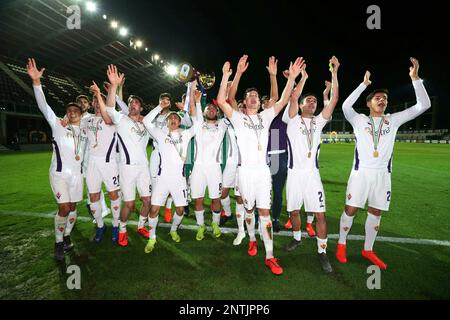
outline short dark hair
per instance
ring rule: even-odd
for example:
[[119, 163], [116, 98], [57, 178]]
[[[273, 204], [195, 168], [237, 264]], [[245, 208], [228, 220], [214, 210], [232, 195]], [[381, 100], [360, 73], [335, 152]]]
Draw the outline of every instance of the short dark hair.
[[80, 110], [81, 114], [83, 112], [82, 108], [80, 104], [75, 102], [69, 102], [66, 106], [66, 112], [68, 108], [72, 107], [76, 107]]
[[266, 95], [262, 96], [260, 99], [261, 101], [266, 100], [270, 100], [270, 97]]
[[80, 100], [84, 98], [85, 99], [89, 102], [90, 101], [88, 97], [85, 95], [78, 95], [75, 100], [77, 103], [80, 103]]
[[128, 104], [134, 99], [138, 100], [140, 103], [142, 108], [144, 108], [144, 102], [142, 98], [136, 95], [130, 95], [128, 99]]
[[245, 100], [248, 93], [252, 91], [256, 91], [258, 95], [259, 98], [259, 93], [257, 89], [253, 87], [246, 89], [244, 93], [243, 99]]
[[174, 111], [170, 111], [166, 116], [166, 120], [168, 120], [168, 119], [171, 115], [175, 115], [178, 116], [178, 117], [181, 122], [182, 118], [181, 116], [178, 112]]
[[317, 101], [318, 99], [318, 98], [316, 94], [314, 93], [305, 93], [307, 94], [303, 94], [300, 98], [300, 104], [302, 104], [303, 103], [305, 98], [309, 96], [312, 96], [316, 98]]
[[389, 91], [388, 90], [384, 88], [379, 88], [381, 89], [377, 89], [371, 92], [366, 98], [366, 102], [369, 102], [375, 95], [375, 94], [379, 93], [383, 93], [387, 95], [387, 96], [389, 95]]
[[171, 105], [173, 100], [171, 94], [169, 93], [161, 93], [159, 97], [159, 101], [160, 100], [164, 98], [169, 98]]

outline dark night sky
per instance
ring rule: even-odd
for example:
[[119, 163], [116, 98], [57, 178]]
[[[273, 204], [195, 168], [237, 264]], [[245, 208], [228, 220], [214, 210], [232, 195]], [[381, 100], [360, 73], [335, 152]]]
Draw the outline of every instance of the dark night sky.
[[[392, 3], [362, 1], [358, 3], [338, 1], [251, 1], [126, 1], [103, 1], [102, 6], [112, 13], [119, 12], [117, 16], [124, 20], [136, 35], [142, 36], [150, 42], [150, 47], [159, 50], [165, 59], [178, 63], [188, 61], [200, 70], [213, 71], [220, 82], [222, 62], [230, 60], [234, 69], [239, 57], [245, 53], [249, 55], [250, 66], [243, 78], [241, 87], [257, 86], [263, 94], [269, 91], [268, 77], [265, 67], [269, 55], [275, 55], [279, 60], [279, 71], [286, 69], [289, 62], [299, 55], [307, 59], [309, 79], [305, 90], [319, 92], [323, 90], [323, 82], [328, 76], [328, 59], [334, 54], [340, 59], [341, 65], [340, 73], [341, 101], [360, 83], [366, 68], [372, 72], [373, 87], [387, 87], [391, 92], [391, 104], [415, 99], [408, 75], [409, 57], [416, 56], [422, 65], [419, 74], [424, 79], [430, 95], [438, 95], [442, 104], [449, 99], [446, 95], [450, 88], [448, 76], [449, 66], [442, 38], [448, 38], [445, 13], [442, 3], [423, 2], [419, 5], [409, 2]], [[381, 30], [369, 30], [366, 26], [367, 15], [366, 10], [371, 3], [381, 7]], [[279, 84], [282, 88], [284, 84], [280, 75]]]

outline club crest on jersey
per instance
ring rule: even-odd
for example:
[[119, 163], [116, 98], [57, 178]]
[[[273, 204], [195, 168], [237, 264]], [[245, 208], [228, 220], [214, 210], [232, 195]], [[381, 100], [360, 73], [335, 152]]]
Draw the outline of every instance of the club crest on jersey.
[[61, 195], [61, 194], [59, 191], [56, 195], [57, 199], [60, 199]]
[[348, 194], [347, 198], [349, 201], [352, 197], [352, 195], [350, 194]]

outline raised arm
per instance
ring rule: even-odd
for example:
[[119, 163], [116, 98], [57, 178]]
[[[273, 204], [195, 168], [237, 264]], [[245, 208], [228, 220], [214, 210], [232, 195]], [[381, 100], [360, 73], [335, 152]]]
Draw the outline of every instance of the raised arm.
[[365, 73], [363, 82], [357, 87], [343, 103], [342, 107], [344, 115], [347, 120], [347, 121], [352, 122], [353, 118], [357, 116], [358, 114], [353, 108], [353, 106], [358, 99], [359, 97], [364, 91], [371, 83], [370, 79], [370, 75], [371, 75], [369, 71], [366, 71]]
[[108, 93], [106, 104], [109, 107], [115, 107], [116, 101], [116, 95], [117, 89], [120, 84], [123, 80], [124, 78], [124, 74], [118, 72], [117, 67], [114, 65], [108, 65], [107, 71], [107, 75], [109, 80]]
[[[239, 108], [237, 106], [236, 95], [241, 76], [246, 71], [248, 67], [248, 63], [247, 61], [248, 57], [247, 55], [243, 55], [240, 59], [237, 66], [236, 73], [231, 85], [228, 95], [228, 100], [233, 109], [236, 110]], [[225, 97], [226, 99], [226, 94]]]
[[294, 63], [290, 63], [288, 80], [282, 93], [280, 100], [278, 101], [274, 104], [274, 108], [275, 114], [278, 114], [289, 101], [292, 91], [294, 86], [295, 80], [300, 73], [302, 68], [304, 64], [303, 58], [297, 58]]
[[331, 88], [331, 82], [327, 80], [325, 80], [325, 88], [323, 92], [323, 96], [324, 106], [327, 106], [330, 101], [329, 95]]
[[106, 111], [106, 105], [102, 97], [101, 92], [97, 84], [93, 81], [93, 83], [90, 87], [90, 91], [94, 94], [97, 99], [101, 113], [103, 119], [107, 125], [112, 125], [113, 123], [111, 118]]
[[331, 119], [331, 118], [339, 97], [339, 93], [338, 80], [337, 75], [340, 64], [338, 60], [334, 55], [330, 60], [330, 64], [334, 65], [333, 66], [332, 71], [331, 96], [331, 99], [327, 105], [325, 105], [323, 110], [322, 111], [322, 116], [327, 120]]
[[393, 114], [391, 118], [395, 123], [398, 127], [407, 122], [415, 118], [431, 107], [431, 102], [423, 83], [418, 74], [419, 66], [418, 60], [414, 58], [409, 58], [413, 66], [410, 69], [409, 75], [410, 75], [414, 89], [416, 98], [416, 104], [409, 108], [403, 111], [399, 112]]
[[41, 84], [41, 78], [45, 70], [45, 67], [38, 71], [34, 58], [29, 58], [27, 65], [27, 72], [32, 80], [33, 88], [37, 104], [40, 110], [51, 127], [53, 129], [56, 125], [58, 119], [51, 107], [47, 104], [44, 92], [43, 92]]
[[270, 92], [270, 96], [269, 105], [275, 103], [279, 98], [278, 92], [277, 75], [277, 66], [278, 60], [273, 56], [269, 58], [269, 65], [267, 66], [266, 67], [269, 73], [270, 79], [270, 83], [271, 87]]
[[223, 71], [223, 75], [218, 94], [217, 98], [217, 102], [219, 106], [219, 107], [227, 118], [230, 119], [234, 111], [234, 110], [231, 106], [226, 100], [226, 92], [228, 80], [232, 73], [232, 71], [230, 68], [230, 62], [226, 61], [228, 62], [225, 62], [222, 70]]
[[306, 71], [306, 64], [304, 64], [301, 70], [301, 73], [302, 77], [292, 93], [290, 98], [289, 111], [288, 109], [289, 118], [291, 119], [298, 115], [298, 101], [303, 91], [303, 89], [307, 79], [308, 79], [308, 75]]

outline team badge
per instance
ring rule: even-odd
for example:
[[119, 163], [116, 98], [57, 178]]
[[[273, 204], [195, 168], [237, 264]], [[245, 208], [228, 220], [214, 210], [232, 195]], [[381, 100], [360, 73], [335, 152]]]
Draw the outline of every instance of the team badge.
[[75, 218], [71, 218], [70, 220], [69, 218], [69, 223], [72, 224], [75, 222]]
[[323, 244], [320, 246], [324, 251], [327, 247], [327, 244]]
[[352, 197], [352, 195], [350, 194], [348, 194], [347, 198], [349, 201]]
[[379, 226], [375, 226], [374, 229], [377, 233], [379, 230]]
[[343, 229], [346, 233], [349, 229], [349, 227], [343, 227]]
[[57, 229], [61, 232], [63, 232], [65, 228], [66, 227], [62, 226]]
[[389, 121], [386, 119], [384, 119], [384, 123], [387, 125], [389, 125]]
[[56, 195], [57, 199], [60, 199], [61, 195], [61, 194], [59, 191]]
[[[118, 210], [119, 208], [119, 206], [114, 206], [113, 208], [114, 210]], [[151, 192], [151, 189], [150, 190]]]

